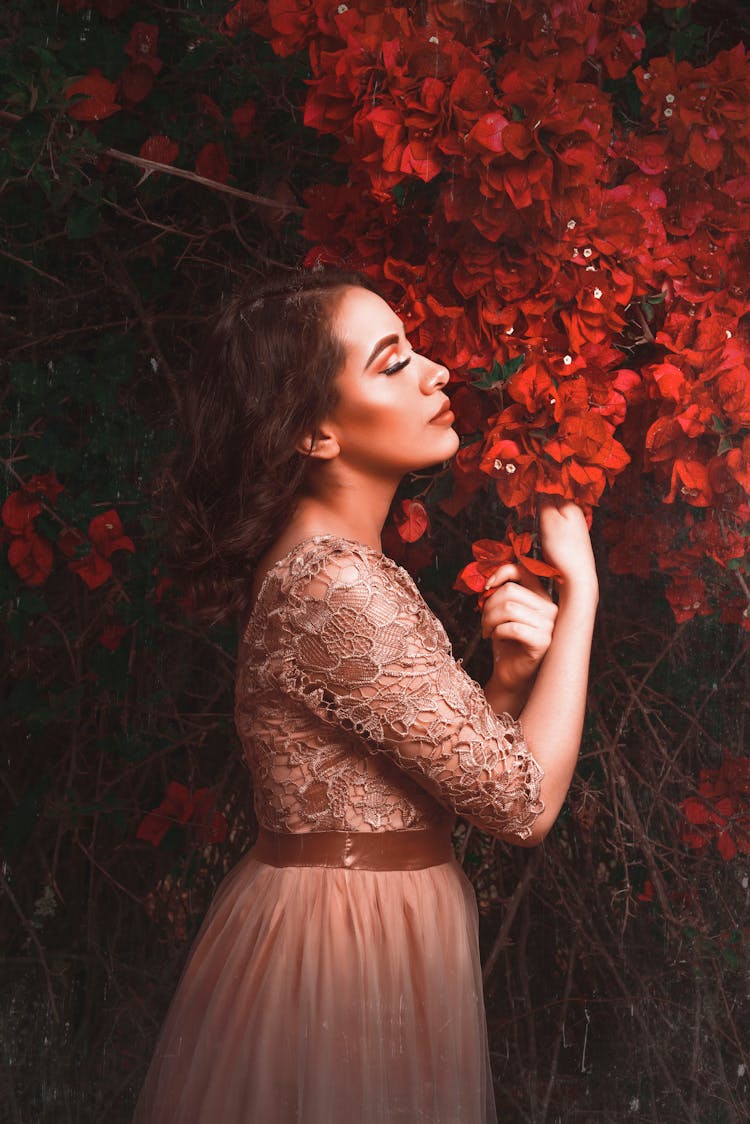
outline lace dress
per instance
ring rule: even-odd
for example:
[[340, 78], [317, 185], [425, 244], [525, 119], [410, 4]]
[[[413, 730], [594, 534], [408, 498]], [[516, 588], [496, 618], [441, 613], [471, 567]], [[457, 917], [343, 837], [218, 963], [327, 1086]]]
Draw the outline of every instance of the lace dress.
[[[276, 861], [268, 847], [251, 849], [220, 885], [191, 952], [161, 1034], [135, 1117], [137, 1124], [482, 1124], [495, 1120], [479, 962], [476, 901], [470, 884], [446, 846], [419, 862], [419, 840], [447, 839], [456, 812], [487, 832], [526, 836], [543, 806], [538, 794], [542, 770], [529, 753], [519, 724], [492, 711], [482, 691], [452, 658], [448, 638], [406, 572], [375, 550], [331, 535], [302, 542], [268, 572], [240, 644], [236, 698], [236, 722], [253, 779], [256, 814], [265, 839], [298, 846], [302, 858]], [[415, 862], [367, 860], [368, 851], [391, 842], [405, 854], [418, 842]], [[340, 862], [326, 850], [331, 839], [347, 842]], [[309, 857], [308, 845], [322, 845], [325, 861]]]

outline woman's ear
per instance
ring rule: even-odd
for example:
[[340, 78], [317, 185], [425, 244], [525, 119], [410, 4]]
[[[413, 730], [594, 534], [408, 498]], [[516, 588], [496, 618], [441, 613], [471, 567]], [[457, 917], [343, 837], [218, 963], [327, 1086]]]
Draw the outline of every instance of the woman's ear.
[[332, 460], [340, 453], [340, 446], [333, 430], [324, 423], [323, 425], [312, 433], [306, 435], [296, 446], [297, 451], [308, 457], [324, 460]]

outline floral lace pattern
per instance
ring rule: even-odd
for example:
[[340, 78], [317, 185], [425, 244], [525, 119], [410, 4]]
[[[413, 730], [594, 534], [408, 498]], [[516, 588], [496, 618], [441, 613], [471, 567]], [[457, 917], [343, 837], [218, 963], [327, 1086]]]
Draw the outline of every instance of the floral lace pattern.
[[257, 818], [264, 827], [278, 831], [379, 831], [429, 827], [454, 812], [491, 834], [527, 837], [543, 805], [540, 795], [541, 768], [529, 752], [519, 723], [492, 710], [482, 690], [453, 659], [447, 633], [420, 596], [410, 576], [390, 559], [361, 544], [326, 535], [302, 542], [267, 573], [240, 646], [235, 716], [246, 759], [253, 775]]

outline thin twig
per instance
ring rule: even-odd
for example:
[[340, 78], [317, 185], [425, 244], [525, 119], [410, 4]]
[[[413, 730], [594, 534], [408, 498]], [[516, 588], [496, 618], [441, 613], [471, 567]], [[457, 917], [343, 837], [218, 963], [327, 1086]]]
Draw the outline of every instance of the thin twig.
[[26, 917], [3, 872], [0, 867], [0, 886], [7, 896], [27, 933], [28, 937], [37, 949], [38, 957], [45, 977], [50, 1005], [55, 1022], [60, 1023], [60, 1017], [52, 985], [50, 972], [45, 953], [32, 924]]
[[516, 886], [512, 895], [505, 908], [503, 920], [495, 940], [483, 967], [483, 983], [486, 985], [493, 971], [500, 952], [505, 948], [508, 942], [508, 935], [519, 907], [529, 888], [541, 860], [542, 854], [541, 848], [536, 848], [526, 862], [523, 873]]
[[[111, 147], [107, 147], [97, 152], [97, 156], [105, 155], [117, 160], [140, 168], [150, 174], [158, 172], [200, 184], [214, 191], [240, 198], [257, 206], [268, 207], [290, 213], [305, 214], [305, 207], [251, 193], [208, 178], [191, 171], [163, 163], [146, 159]], [[5, 110], [0, 110], [0, 119], [12, 123], [20, 122], [24, 117]]]

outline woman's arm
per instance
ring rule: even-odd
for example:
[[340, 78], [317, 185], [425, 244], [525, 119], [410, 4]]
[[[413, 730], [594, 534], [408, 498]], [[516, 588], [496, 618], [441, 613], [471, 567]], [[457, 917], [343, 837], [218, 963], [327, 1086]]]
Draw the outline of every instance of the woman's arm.
[[[535, 821], [531, 836], [523, 842], [529, 846], [541, 841], [553, 825], [568, 791], [577, 759], [584, 719], [591, 642], [598, 599], [598, 583], [588, 531], [583, 513], [574, 503], [568, 501], [544, 500], [540, 508], [540, 527], [543, 552], [546, 560], [560, 572], [559, 605], [549, 646], [542, 659], [532, 685], [526, 687], [520, 679], [517, 691], [528, 691], [520, 713], [520, 719], [530, 751], [545, 771], [541, 794], [546, 808]], [[506, 710], [508, 701], [507, 670], [504, 682], [502, 661], [498, 660], [484, 692], [494, 709]], [[491, 634], [494, 643], [528, 639], [528, 623], [501, 623]], [[498, 584], [508, 581], [502, 567], [490, 581]]]

